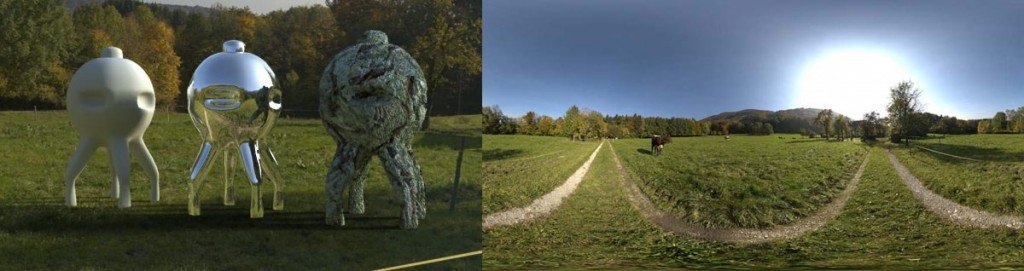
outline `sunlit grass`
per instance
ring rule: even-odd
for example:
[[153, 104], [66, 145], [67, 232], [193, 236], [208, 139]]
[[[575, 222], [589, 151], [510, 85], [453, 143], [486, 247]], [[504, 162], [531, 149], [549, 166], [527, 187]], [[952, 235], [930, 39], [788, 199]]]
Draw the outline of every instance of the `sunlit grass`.
[[519, 135], [484, 135], [483, 164], [484, 191], [483, 210], [485, 214], [492, 213], [516, 207], [522, 207], [529, 204], [532, 200], [545, 194], [562, 183], [585, 162], [597, 147], [600, 141], [574, 142], [562, 137], [525, 136]]
[[666, 145], [661, 157], [650, 155], [650, 139], [628, 139], [612, 141], [626, 167], [636, 174], [641, 189], [657, 204], [692, 222], [711, 227], [766, 227], [787, 223], [803, 217], [831, 201], [834, 195], [844, 188], [865, 155], [864, 145], [850, 141], [843, 142], [820, 139], [803, 139], [793, 135], [771, 136], [733, 136], [728, 142], [721, 137], [702, 137], [674, 138], [672, 143]]

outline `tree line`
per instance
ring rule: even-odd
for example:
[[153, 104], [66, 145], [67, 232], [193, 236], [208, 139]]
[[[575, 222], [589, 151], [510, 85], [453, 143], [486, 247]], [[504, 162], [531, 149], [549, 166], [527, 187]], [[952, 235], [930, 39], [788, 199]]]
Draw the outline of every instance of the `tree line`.
[[556, 118], [551, 116], [543, 115], [530, 111], [519, 117], [511, 117], [504, 114], [498, 105], [483, 107], [483, 121], [484, 133], [491, 134], [511, 134], [557, 136], [567, 137], [573, 140], [585, 140], [603, 138], [622, 138], [651, 137], [655, 135], [688, 136], [699, 136], [712, 134], [712, 124], [688, 118], [645, 117], [637, 114], [608, 116], [594, 110], [572, 106], [563, 115]]
[[0, 42], [0, 61], [8, 64], [0, 67], [0, 109], [58, 109], [64, 107], [64, 97], [68, 82], [74, 71], [88, 60], [98, 57], [101, 49], [106, 46], [122, 47], [125, 57], [136, 62], [146, 70], [154, 83], [158, 108], [183, 111], [186, 104], [185, 91], [194, 70], [205, 57], [220, 51], [223, 41], [235, 39], [245, 42], [247, 51], [259, 55], [273, 68], [284, 91], [285, 115], [317, 117], [319, 80], [326, 65], [340, 50], [356, 41], [363, 32], [372, 29], [386, 31], [391, 42], [407, 50], [420, 63], [429, 84], [428, 115], [478, 114], [481, 106], [481, 75], [482, 14], [480, 1], [452, 0], [330, 0], [323, 5], [297, 7], [258, 15], [245, 8], [230, 8], [217, 5], [208, 12], [193, 12], [132, 0], [110, 0], [100, 4], [88, 4], [68, 11], [61, 0], [20, 0], [16, 1], [0, 1]]

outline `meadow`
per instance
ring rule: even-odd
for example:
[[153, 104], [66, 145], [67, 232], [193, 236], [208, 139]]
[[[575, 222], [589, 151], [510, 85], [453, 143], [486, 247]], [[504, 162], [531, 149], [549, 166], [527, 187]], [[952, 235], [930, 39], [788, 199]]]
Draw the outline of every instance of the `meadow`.
[[[793, 239], [748, 245], [700, 241], [666, 232], [646, 220], [630, 202], [620, 178], [631, 178], [617, 171], [611, 148], [602, 149], [578, 190], [556, 211], [546, 218], [521, 224], [484, 230], [484, 265], [496, 269], [581, 268], [648, 269], [662, 267], [703, 268], [774, 268], [797, 269], [845, 268], [854, 269], [919, 269], [1024, 268], [1024, 235], [1009, 229], [978, 229], [952, 224], [933, 215], [914, 198], [886, 159], [884, 148], [873, 146], [859, 152], [868, 156], [869, 160], [859, 185], [840, 215], [821, 228]], [[619, 145], [632, 146], [630, 142], [614, 142], [617, 153], [638, 152], [634, 149], [624, 149]], [[674, 138], [673, 145], [687, 141]], [[857, 144], [835, 142], [819, 144]]]
[[526, 206], [534, 199], [544, 195], [563, 182], [584, 163], [598, 146], [599, 141], [583, 141], [571, 142], [567, 138], [557, 137], [510, 135], [484, 135], [483, 158], [483, 214], [489, 214], [512, 208]]
[[830, 202], [838, 191], [842, 190], [864, 158], [865, 145], [851, 141], [830, 141], [802, 138], [798, 135], [779, 135], [775, 136], [732, 136], [730, 140], [717, 136], [674, 138], [672, 143], [666, 145], [661, 156], [651, 156], [649, 139], [628, 139], [612, 140], [615, 149], [628, 169], [637, 176], [640, 189], [663, 210], [670, 210], [690, 222], [714, 228], [736, 227], [765, 228], [788, 223], [806, 216], [821, 206]]
[[[149, 202], [149, 181], [138, 165], [133, 163], [132, 186], [133, 207], [121, 210], [109, 195], [109, 165], [106, 151], [102, 149], [92, 157], [77, 183], [78, 208], [64, 207], [64, 170], [78, 140], [65, 111], [0, 112], [0, 193], [0, 260], [6, 269], [282, 269], [311, 269], [336, 268], [361, 270], [387, 267], [481, 249], [481, 138], [465, 131], [475, 129], [460, 126], [477, 117], [434, 118], [434, 122], [441, 124], [429, 131], [417, 134], [414, 144], [415, 155], [424, 175], [428, 209], [427, 216], [416, 230], [398, 230], [401, 200], [389, 182], [378, 160], [373, 160], [366, 184], [366, 214], [346, 214], [347, 225], [343, 227], [324, 226], [324, 175], [336, 146], [318, 119], [280, 119], [263, 146], [272, 149], [280, 163], [281, 174], [286, 182], [284, 211], [271, 211], [269, 190], [264, 191], [265, 219], [250, 219], [248, 213], [249, 193], [242, 174], [235, 174], [236, 206], [223, 206], [222, 199], [224, 174], [222, 167], [215, 167], [209, 175], [202, 197], [203, 216], [192, 217], [187, 214], [187, 175], [201, 144], [199, 136], [186, 113], [157, 112], [145, 136], [146, 142], [160, 169], [162, 199], [158, 202]], [[458, 146], [464, 137], [466, 145], [455, 210], [448, 211]], [[430, 268], [457, 269], [479, 269], [481, 257], [470, 257], [437, 264]]]
[[916, 148], [894, 148], [893, 152], [905, 166], [931, 190], [958, 203], [971, 207], [999, 214], [1024, 215], [1024, 159], [1024, 136], [1020, 135], [992, 134], [974, 135], [948, 136], [944, 138], [931, 138], [914, 142], [915, 144], [954, 155], [981, 160], [974, 161], [942, 155]]

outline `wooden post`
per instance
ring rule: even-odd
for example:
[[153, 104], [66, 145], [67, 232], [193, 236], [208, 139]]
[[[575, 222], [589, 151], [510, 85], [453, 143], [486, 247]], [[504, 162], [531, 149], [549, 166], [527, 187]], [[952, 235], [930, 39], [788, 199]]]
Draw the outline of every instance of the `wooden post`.
[[459, 183], [461, 172], [461, 166], [463, 158], [463, 154], [465, 145], [465, 137], [460, 135], [460, 144], [457, 159], [453, 185], [451, 190], [450, 211], [454, 211], [456, 206], [457, 198], [457, 188]]

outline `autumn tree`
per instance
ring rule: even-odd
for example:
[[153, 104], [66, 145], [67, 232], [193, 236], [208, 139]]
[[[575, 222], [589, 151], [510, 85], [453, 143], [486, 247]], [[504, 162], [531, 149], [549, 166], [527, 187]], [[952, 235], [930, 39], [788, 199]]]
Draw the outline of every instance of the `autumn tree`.
[[551, 136], [554, 128], [554, 121], [551, 116], [543, 115], [538, 119], [537, 124], [537, 131], [539, 135], [543, 135], [547, 136]]
[[830, 139], [831, 131], [833, 131], [833, 121], [834, 115], [833, 117], [834, 112], [830, 109], [826, 109], [819, 112], [816, 117], [814, 121], [815, 124], [820, 125], [823, 129], [824, 133], [824, 137], [828, 140]]
[[865, 114], [859, 126], [861, 132], [861, 136], [862, 140], [873, 141], [877, 138], [882, 127], [881, 123], [880, 116], [877, 112], [873, 111]]
[[[481, 19], [469, 20], [458, 20], [444, 15], [451, 14], [454, 8], [454, 2], [450, 0], [434, 0], [429, 3], [434, 16], [430, 16], [433, 22], [423, 35], [419, 36], [409, 48], [409, 52], [419, 63], [423, 70], [430, 89], [440, 89], [450, 87], [451, 80], [446, 74], [454, 73], [463, 74], [467, 76], [480, 76], [482, 69], [482, 60], [480, 46], [482, 39], [481, 33], [482, 25]], [[428, 117], [437, 103], [432, 101], [436, 96], [436, 92], [428, 92]], [[456, 96], [462, 96], [462, 91], [456, 91]], [[425, 122], [424, 127], [429, 126], [429, 122]]]
[[997, 112], [991, 120], [989, 129], [991, 133], [999, 133], [1003, 132], [1007, 130], [1007, 117], [1006, 113], [1002, 112]]
[[125, 20], [124, 37], [124, 46], [125, 58], [129, 58], [140, 65], [148, 74], [153, 84], [156, 96], [157, 105], [162, 106], [169, 110], [174, 109], [179, 91], [179, 73], [178, 69], [181, 61], [174, 50], [174, 35], [170, 27], [158, 20], [146, 6], [141, 6], [132, 12]]
[[977, 131], [978, 134], [986, 134], [990, 132], [990, 121], [988, 120], [982, 120], [978, 122]]
[[890, 142], [898, 143], [905, 139], [905, 144], [909, 145], [909, 141], [910, 132], [918, 122], [917, 115], [921, 111], [921, 106], [918, 99], [921, 92], [912, 82], [906, 81], [899, 83], [890, 90], [890, 101], [887, 108], [891, 125]]

